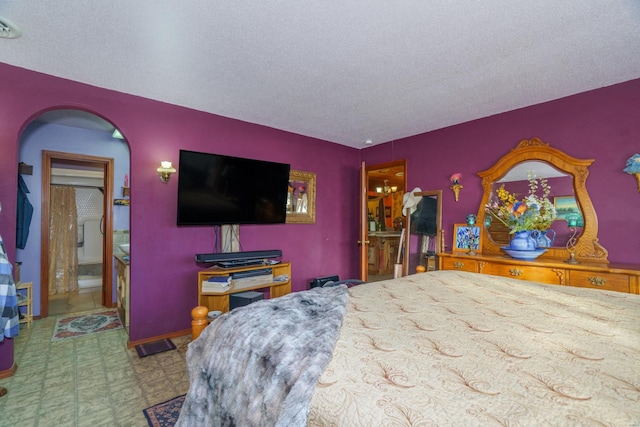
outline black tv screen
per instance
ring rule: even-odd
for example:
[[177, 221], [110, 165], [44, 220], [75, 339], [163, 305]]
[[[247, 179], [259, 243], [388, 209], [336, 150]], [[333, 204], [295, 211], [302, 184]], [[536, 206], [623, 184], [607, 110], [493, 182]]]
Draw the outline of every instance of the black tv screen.
[[285, 223], [290, 166], [288, 164], [183, 150], [180, 150], [178, 177], [178, 201], [177, 224], [182, 225], [262, 224]]

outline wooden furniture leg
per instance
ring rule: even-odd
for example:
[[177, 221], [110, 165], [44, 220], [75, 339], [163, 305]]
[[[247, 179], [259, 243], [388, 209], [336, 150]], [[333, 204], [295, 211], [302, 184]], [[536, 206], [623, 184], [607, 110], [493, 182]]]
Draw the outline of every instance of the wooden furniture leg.
[[191, 324], [192, 326], [192, 341], [198, 338], [201, 333], [208, 324], [207, 317], [209, 311], [207, 307], [203, 306], [198, 306], [193, 308], [191, 312], [192, 320]]

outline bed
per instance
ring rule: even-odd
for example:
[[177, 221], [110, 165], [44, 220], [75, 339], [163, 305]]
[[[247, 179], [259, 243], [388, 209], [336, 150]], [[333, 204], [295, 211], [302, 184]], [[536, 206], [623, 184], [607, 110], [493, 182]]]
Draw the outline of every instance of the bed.
[[[191, 385], [178, 425], [440, 426], [455, 425], [578, 425], [625, 426], [640, 425], [640, 295], [534, 283], [515, 279], [457, 271], [438, 271], [352, 287], [318, 288], [252, 304], [219, 317], [188, 347], [187, 362]], [[303, 313], [290, 314], [290, 306], [304, 307]]]

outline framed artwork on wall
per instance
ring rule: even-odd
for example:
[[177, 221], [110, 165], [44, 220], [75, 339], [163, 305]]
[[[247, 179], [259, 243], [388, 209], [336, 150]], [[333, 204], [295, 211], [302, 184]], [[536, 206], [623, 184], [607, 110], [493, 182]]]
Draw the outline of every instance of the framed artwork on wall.
[[482, 229], [479, 225], [469, 226], [466, 224], [454, 224], [453, 243], [453, 251], [458, 252], [481, 252], [481, 237]]
[[287, 206], [286, 223], [298, 223], [311, 224], [315, 223], [316, 207], [316, 174], [312, 172], [308, 172], [291, 170], [289, 181], [289, 192]]

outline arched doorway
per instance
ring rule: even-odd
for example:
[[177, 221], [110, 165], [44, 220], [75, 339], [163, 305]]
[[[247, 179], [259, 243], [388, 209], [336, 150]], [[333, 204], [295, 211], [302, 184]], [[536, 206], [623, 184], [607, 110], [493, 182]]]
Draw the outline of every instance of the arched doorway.
[[[33, 291], [38, 294], [33, 310], [43, 318], [49, 315], [49, 292], [55, 273], [50, 270], [50, 262], [52, 251], [50, 235], [51, 199], [51, 187], [64, 184], [79, 189], [78, 193], [86, 194], [92, 191], [98, 195], [99, 212], [93, 214], [98, 216], [79, 223], [76, 231], [78, 258], [83, 267], [92, 267], [91, 277], [98, 280], [88, 281], [93, 286], [98, 286], [99, 291], [94, 299], [99, 306], [114, 307], [113, 270], [114, 234], [114, 221], [118, 224], [117, 228], [124, 228], [121, 223], [126, 222], [127, 234], [129, 226], [128, 207], [126, 212], [120, 208], [114, 211], [114, 196], [120, 180], [116, 181], [115, 176], [129, 174], [129, 150], [125, 141], [113, 138], [114, 125], [95, 115], [81, 110], [50, 110], [37, 117], [27, 126], [20, 139], [19, 160], [33, 164], [34, 176], [24, 178], [30, 180], [34, 216], [31, 227], [33, 237], [23, 251], [17, 250], [16, 259], [22, 262], [22, 271], [40, 279], [32, 281], [40, 288]], [[60, 183], [57, 176], [61, 170], [72, 171], [83, 177], [97, 173], [100, 177], [97, 183], [76, 182]], [[86, 311], [86, 306], [68, 303], [69, 312]], [[83, 276], [76, 279], [80, 285], [86, 281]], [[74, 274], [83, 272], [79, 265]], [[89, 235], [99, 234], [99, 241]]]

